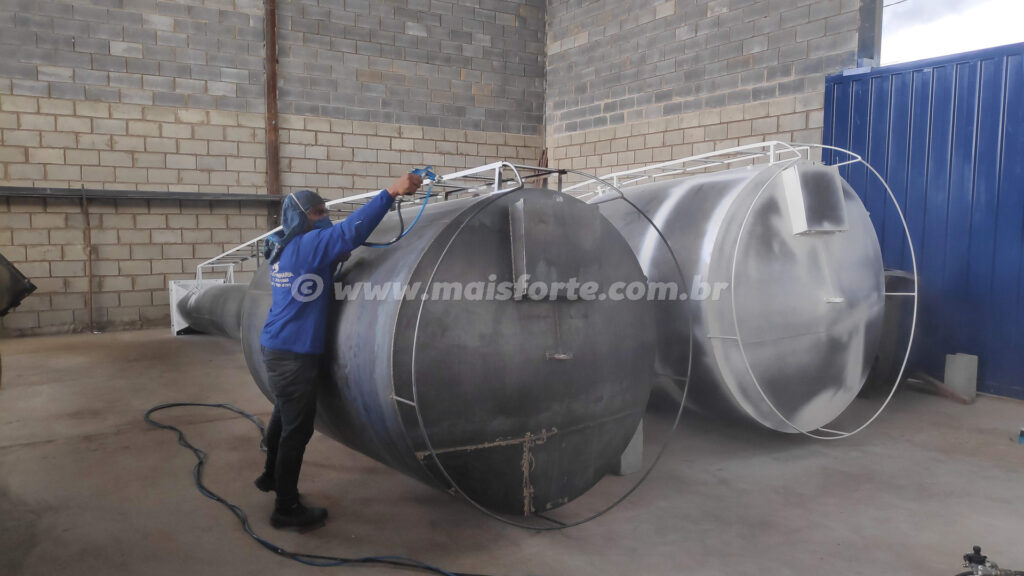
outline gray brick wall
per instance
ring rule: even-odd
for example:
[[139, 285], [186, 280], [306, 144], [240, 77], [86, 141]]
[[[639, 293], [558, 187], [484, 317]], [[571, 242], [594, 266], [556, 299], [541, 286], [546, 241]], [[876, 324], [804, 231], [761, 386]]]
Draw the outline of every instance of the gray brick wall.
[[[86, 218], [76, 198], [0, 198], [0, 251], [37, 286], [37, 290], [0, 321], [0, 337], [84, 331], [89, 327], [88, 293], [91, 285], [94, 328], [101, 330], [127, 329], [167, 324], [169, 313], [167, 282], [194, 278], [196, 265], [265, 231], [269, 224], [266, 203], [122, 199], [94, 199], [89, 201], [88, 243], [86, 237]], [[235, 280], [249, 281], [257, 263], [253, 261], [242, 264]], [[91, 280], [86, 274], [86, 264], [91, 259]]]
[[0, 3], [0, 47], [8, 56], [0, 61], [0, 93], [116, 103], [172, 106], [239, 111], [263, 111], [263, 28], [262, 1], [254, 0], [5, 0]]
[[[418, 126], [537, 135], [543, 120], [545, 0], [303, 0], [279, 0], [280, 111], [286, 113]], [[264, 111], [263, 34], [262, 0], [3, 0], [0, 4], [0, 49], [12, 55], [0, 61], [0, 94], [132, 104], [258, 112]]]
[[548, 8], [546, 122], [549, 136], [606, 127], [823, 91], [825, 74], [856, 65], [860, 0], [671, 0], [659, 3], [648, 0], [550, 0]]
[[386, 2], [370, 0], [280, 0], [278, 7], [282, 112], [398, 124], [536, 135], [543, 121], [544, 83], [545, 0], [393, 0]]

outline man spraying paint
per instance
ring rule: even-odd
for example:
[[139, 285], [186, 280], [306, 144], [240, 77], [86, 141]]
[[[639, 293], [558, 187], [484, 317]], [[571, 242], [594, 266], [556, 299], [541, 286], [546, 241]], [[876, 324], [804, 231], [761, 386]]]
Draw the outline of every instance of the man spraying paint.
[[275, 406], [266, 430], [267, 455], [264, 473], [254, 482], [261, 491], [276, 491], [276, 500], [270, 523], [276, 528], [315, 526], [327, 518], [327, 509], [305, 506], [299, 499], [297, 484], [305, 448], [313, 433], [316, 410], [316, 376], [324, 349], [334, 266], [346, 255], [364, 243], [392, 206], [397, 196], [414, 194], [422, 183], [421, 175], [411, 173], [403, 176], [337, 225], [331, 224], [324, 199], [311, 190], [301, 190], [287, 196], [282, 203], [282, 230], [266, 239], [264, 254], [271, 269], [272, 303], [260, 340], [270, 388], [275, 396]]

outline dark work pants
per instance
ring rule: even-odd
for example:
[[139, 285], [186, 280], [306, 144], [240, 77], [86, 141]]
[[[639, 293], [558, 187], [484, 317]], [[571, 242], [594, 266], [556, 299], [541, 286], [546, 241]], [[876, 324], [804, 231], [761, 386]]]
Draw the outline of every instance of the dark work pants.
[[266, 441], [267, 455], [265, 472], [276, 480], [276, 504], [281, 507], [289, 507], [298, 501], [297, 484], [305, 448], [313, 433], [316, 410], [317, 380], [320, 356], [265, 348], [262, 351], [268, 376], [268, 383], [275, 398], [275, 406], [266, 430]]

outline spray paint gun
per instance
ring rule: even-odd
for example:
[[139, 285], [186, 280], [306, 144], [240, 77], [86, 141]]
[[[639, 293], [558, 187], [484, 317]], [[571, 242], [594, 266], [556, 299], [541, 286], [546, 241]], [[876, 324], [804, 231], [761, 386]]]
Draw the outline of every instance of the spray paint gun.
[[426, 167], [414, 169], [409, 173], [421, 176], [425, 182], [430, 182], [431, 184], [439, 179], [437, 175], [432, 171], [433, 166], [424, 166]]
[[433, 166], [427, 166], [412, 170], [411, 173], [422, 177], [425, 184], [427, 184], [427, 191], [420, 208], [416, 216], [407, 228], [405, 225], [404, 220], [402, 215], [401, 206], [403, 200], [400, 196], [396, 204], [396, 212], [398, 216], [400, 225], [400, 232], [391, 241], [380, 243], [364, 242], [363, 246], [378, 248], [390, 246], [397, 242], [412, 230], [422, 215], [431, 197], [433, 184], [441, 179], [432, 171]]

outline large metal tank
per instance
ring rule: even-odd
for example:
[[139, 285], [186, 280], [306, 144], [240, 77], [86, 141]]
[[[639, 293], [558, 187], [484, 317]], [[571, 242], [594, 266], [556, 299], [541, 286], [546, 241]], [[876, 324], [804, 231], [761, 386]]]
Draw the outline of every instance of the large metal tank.
[[748, 167], [623, 188], [623, 195], [656, 224], [664, 238], [613, 190], [591, 199], [627, 238], [651, 281], [681, 283], [676, 258], [683, 274], [680, 299], [660, 302], [658, 370], [682, 385], [688, 374], [690, 326], [692, 322], [694, 356], [689, 390], [697, 405], [707, 410], [735, 414], [781, 432], [810, 432], [828, 424], [844, 411], [862, 388], [878, 348], [884, 309], [883, 266], [878, 242], [865, 208], [851, 187], [833, 169], [802, 160]]
[[[448, 489], [423, 439], [416, 407], [438, 459], [461, 490], [482, 505], [501, 513], [528, 514], [558, 507], [581, 495], [612, 469], [639, 424], [654, 378], [654, 321], [649, 301], [569, 300], [561, 290], [552, 296], [527, 292], [519, 300], [502, 291], [525, 273], [542, 282], [595, 281], [604, 289], [612, 282], [645, 280], [630, 246], [596, 208], [566, 195], [543, 189], [525, 189], [507, 193], [449, 201], [428, 207], [412, 232], [390, 248], [358, 248], [343, 268], [340, 286], [410, 286], [430, 298], [361, 298], [334, 302], [325, 371], [318, 398], [317, 430], [399, 471]], [[260, 389], [271, 399], [258, 340], [270, 305], [269, 270], [263, 265], [245, 292], [240, 320], [240, 334], [246, 361]], [[208, 323], [227, 307], [228, 287], [208, 299], [201, 294], [183, 303], [185, 317], [196, 316]], [[393, 238], [399, 226], [393, 213], [386, 218], [371, 240]], [[462, 299], [443, 298], [455, 283], [463, 287]], [[620, 344], [624, 338], [637, 344], [624, 351]], [[231, 329], [208, 329], [230, 336]]]

